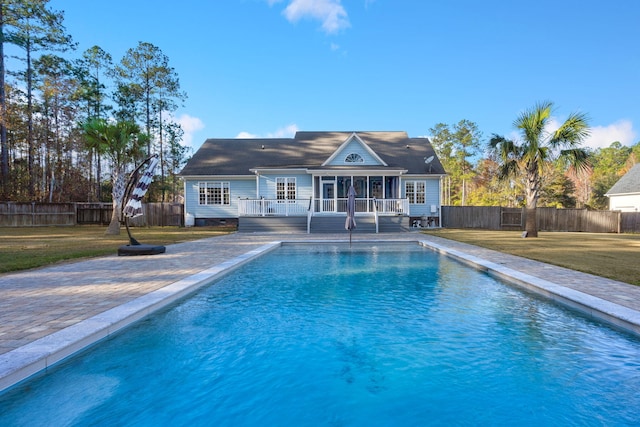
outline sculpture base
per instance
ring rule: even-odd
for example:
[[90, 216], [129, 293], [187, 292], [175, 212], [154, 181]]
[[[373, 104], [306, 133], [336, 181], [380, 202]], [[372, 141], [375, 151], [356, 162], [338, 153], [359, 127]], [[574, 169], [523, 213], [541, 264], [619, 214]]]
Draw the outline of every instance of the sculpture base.
[[123, 245], [118, 248], [118, 256], [125, 256], [148, 255], [154, 255], [164, 253], [166, 249], [165, 246], [159, 245], [140, 244], [138, 245]]

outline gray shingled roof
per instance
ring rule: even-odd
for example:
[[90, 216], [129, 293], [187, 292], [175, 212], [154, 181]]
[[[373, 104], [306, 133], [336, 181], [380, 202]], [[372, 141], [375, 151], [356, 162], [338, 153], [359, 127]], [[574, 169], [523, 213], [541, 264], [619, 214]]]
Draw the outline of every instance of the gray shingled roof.
[[[389, 166], [374, 169], [406, 170], [411, 174], [445, 174], [444, 168], [436, 157], [430, 165], [425, 164], [424, 159], [436, 154], [428, 138], [409, 138], [406, 132], [298, 132], [294, 138], [276, 139], [207, 139], [188, 162], [181, 172], [181, 176], [218, 175], [250, 175], [252, 169], [269, 168], [289, 168], [328, 169], [321, 165], [354, 133], [378, 155]], [[357, 167], [362, 170], [368, 167]], [[331, 167], [336, 170], [341, 167]]]
[[634, 193], [640, 193], [640, 163], [636, 163], [624, 176], [621, 177], [605, 195], [609, 196], [612, 195], [616, 195]]

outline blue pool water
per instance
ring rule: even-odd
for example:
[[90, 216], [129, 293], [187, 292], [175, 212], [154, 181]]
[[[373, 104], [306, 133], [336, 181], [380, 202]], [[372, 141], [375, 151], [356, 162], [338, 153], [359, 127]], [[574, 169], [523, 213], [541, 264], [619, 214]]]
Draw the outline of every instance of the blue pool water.
[[318, 426], [527, 425], [623, 426], [640, 424], [640, 340], [497, 281], [487, 275], [415, 245], [387, 245], [377, 247], [285, 246], [244, 266], [181, 303], [148, 318], [51, 370], [0, 395], [0, 425], [5, 426], [114, 426]]

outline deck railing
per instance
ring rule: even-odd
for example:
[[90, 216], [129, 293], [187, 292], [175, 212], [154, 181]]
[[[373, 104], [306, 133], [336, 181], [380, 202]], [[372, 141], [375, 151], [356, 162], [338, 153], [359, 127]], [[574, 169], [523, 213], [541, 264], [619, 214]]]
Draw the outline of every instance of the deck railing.
[[374, 199], [376, 204], [376, 210], [378, 214], [386, 215], [389, 214], [402, 214], [409, 215], [409, 203], [408, 199]]
[[[347, 198], [339, 198], [337, 199], [316, 199], [312, 200], [306, 199], [285, 200], [267, 199], [239, 199], [239, 216], [308, 216], [309, 214], [334, 213], [346, 213]], [[356, 198], [356, 213], [369, 213], [373, 215], [375, 211], [379, 215], [409, 215], [409, 204], [408, 199], [390, 199]]]
[[[387, 199], [365, 198], [356, 198], [356, 205], [355, 207], [356, 213], [368, 213], [373, 214], [376, 209], [380, 215], [409, 215], [409, 204], [408, 199]], [[346, 213], [347, 198], [332, 199], [314, 200], [314, 212], [319, 213]]]
[[239, 206], [238, 208], [239, 216], [303, 216], [307, 214], [309, 203], [309, 201], [304, 199], [288, 200], [264, 199], [239, 199]]

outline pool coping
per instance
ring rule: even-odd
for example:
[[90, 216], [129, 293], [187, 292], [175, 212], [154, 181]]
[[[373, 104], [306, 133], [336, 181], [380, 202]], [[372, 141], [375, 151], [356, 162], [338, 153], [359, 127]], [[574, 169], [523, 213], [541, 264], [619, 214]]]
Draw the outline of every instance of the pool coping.
[[[285, 238], [270, 242], [156, 290], [15, 349], [0, 355], [0, 392], [44, 371], [65, 359], [82, 351], [139, 320], [179, 300], [238, 268], [248, 262], [285, 244], [346, 243], [344, 239], [307, 239], [303, 241]], [[387, 240], [373, 239], [356, 241], [359, 243], [415, 243], [466, 264], [500, 279], [577, 310], [586, 315], [640, 336], [640, 312], [586, 293], [531, 275], [433, 241], [417, 239]]]
[[419, 241], [420, 244], [437, 252], [448, 256], [509, 283], [550, 299], [565, 306], [572, 308], [591, 318], [604, 322], [640, 337], [640, 312], [613, 302], [531, 275], [482, 258], [459, 251], [431, 241]]
[[65, 359], [82, 351], [147, 316], [194, 292], [255, 258], [279, 247], [282, 242], [272, 242], [211, 267], [99, 314], [34, 341], [21, 347], [0, 355], [0, 392], [11, 387], [35, 374], [42, 372]]

